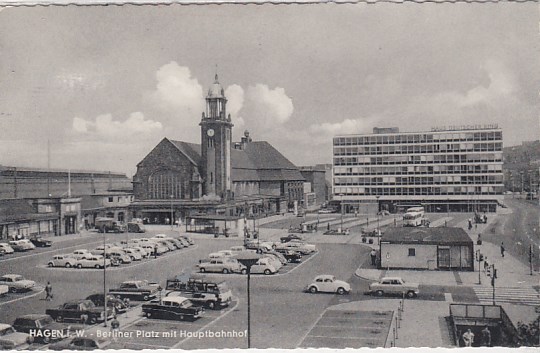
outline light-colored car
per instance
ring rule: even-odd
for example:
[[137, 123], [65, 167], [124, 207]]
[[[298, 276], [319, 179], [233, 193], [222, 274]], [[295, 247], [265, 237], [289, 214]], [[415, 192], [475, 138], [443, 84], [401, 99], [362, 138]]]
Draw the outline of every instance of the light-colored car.
[[92, 255], [103, 255], [105, 251], [106, 248], [107, 252], [112, 248], [118, 248], [121, 246], [117, 246], [113, 244], [104, 244], [106, 245], [101, 245], [90, 251]]
[[26, 350], [33, 341], [33, 337], [27, 333], [17, 332], [12, 326], [8, 324], [0, 323], [0, 350]]
[[14, 253], [14, 250], [9, 244], [5, 243], [0, 243], [0, 250], [3, 250], [5, 254], [9, 254]]
[[165, 234], [156, 234], [158, 235], [153, 236], [153, 238], [164, 239], [170, 238], [171, 237]]
[[219, 251], [218, 252], [218, 253], [223, 254], [224, 257], [231, 257], [235, 255], [236, 254], [232, 252], [234, 251], [228, 250], [221, 250]]
[[244, 251], [246, 251], [246, 248], [243, 246], [232, 246], [229, 251], [233, 254], [233, 256], [238, 254]]
[[89, 250], [85, 249], [78, 249], [74, 251], [73, 251], [71, 255], [73, 257], [78, 260], [93, 256], [95, 256]]
[[210, 259], [202, 262], [197, 265], [199, 267], [199, 271], [203, 273], [206, 272], [218, 272], [227, 274], [228, 273], [246, 273], [246, 268], [235, 259], [223, 257], [224, 258], [220, 258]]
[[103, 268], [104, 264], [104, 262], [106, 267], [111, 266], [111, 262], [108, 258], [104, 260], [103, 256], [96, 255], [92, 255], [84, 258], [78, 259], [76, 265], [74, 266], [80, 269], [81, 268]]
[[336, 293], [341, 295], [346, 294], [351, 292], [351, 286], [347, 282], [340, 280], [336, 279], [333, 275], [318, 275], [306, 288], [306, 290], [311, 293], [323, 292], [332, 293]]
[[153, 256], [155, 251], [157, 250], [157, 255], [160, 255], [169, 251], [168, 248], [167, 248], [160, 244], [148, 242], [146, 243], [142, 243], [141, 247], [146, 250], [150, 252], [150, 256]]
[[168, 249], [167, 251], [175, 250], [176, 248], [173, 244], [169, 242], [165, 239], [155, 238], [151, 238], [151, 240], [152, 240], [159, 245], [163, 246], [163, 247]]
[[74, 267], [77, 263], [77, 259], [73, 258], [71, 254], [58, 254], [60, 255], [55, 255], [51, 258], [47, 264], [50, 267], [64, 267], [69, 268]]
[[137, 252], [142, 255], [141, 256], [142, 258], [146, 258], [149, 257], [150, 253], [148, 250], [143, 248], [144, 247], [138, 246], [135, 246], [128, 248], [131, 249]]
[[14, 251], [25, 252], [23, 251], [33, 250], [36, 248], [35, 246], [30, 240], [26, 239], [20, 239], [22, 240], [17, 240], [9, 241], [9, 244]]
[[9, 287], [6, 285], [0, 285], [0, 296], [2, 296], [8, 293], [9, 291]]
[[263, 257], [263, 258], [258, 259], [256, 263], [252, 266], [250, 272], [253, 274], [263, 274], [268, 275], [276, 273], [278, 270], [274, 265], [275, 260], [273, 260], [267, 257]]
[[124, 249], [125, 254], [130, 257], [132, 261], [138, 261], [142, 260], [142, 254], [138, 251], [134, 249], [129, 248], [125, 248], [127, 249]]
[[132, 261], [131, 257], [127, 254], [126, 254], [124, 250], [120, 248], [112, 248], [107, 251], [106, 255], [109, 257], [113, 257], [118, 259], [123, 264], [128, 264], [132, 262]]
[[283, 265], [283, 264], [280, 259], [276, 256], [272, 254], [267, 253], [262, 255], [264, 259], [265, 258], [266, 258], [270, 259], [271, 263], [278, 272]]
[[31, 290], [35, 285], [35, 281], [25, 279], [23, 276], [16, 274], [7, 274], [0, 277], [0, 284], [5, 285], [9, 287], [10, 292], [17, 292], [27, 290]]
[[411, 283], [405, 282], [402, 278], [398, 277], [382, 277], [379, 282], [375, 282], [369, 285], [369, 292], [378, 296], [382, 296], [386, 294], [401, 295], [405, 295], [409, 298], [415, 298], [419, 293], [419, 283]]
[[310, 244], [299, 242], [294, 241], [290, 241], [285, 243], [279, 244], [276, 245], [276, 249], [280, 249], [291, 250], [299, 252], [304, 255], [312, 253], [316, 251], [316, 246], [312, 244]]

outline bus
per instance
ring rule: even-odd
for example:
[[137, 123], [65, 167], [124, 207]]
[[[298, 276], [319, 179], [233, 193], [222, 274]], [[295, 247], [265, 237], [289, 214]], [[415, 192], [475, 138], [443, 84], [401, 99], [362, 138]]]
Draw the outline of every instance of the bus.
[[416, 211], [417, 212], [410, 212], [408, 211], [404, 214], [403, 219], [403, 226], [410, 226], [414, 227], [418, 226], [422, 226], [424, 221], [424, 212], [420, 212]]
[[407, 208], [406, 213], [417, 212], [422, 213], [420, 214], [424, 215], [425, 211], [424, 207], [420, 206], [416, 207]]

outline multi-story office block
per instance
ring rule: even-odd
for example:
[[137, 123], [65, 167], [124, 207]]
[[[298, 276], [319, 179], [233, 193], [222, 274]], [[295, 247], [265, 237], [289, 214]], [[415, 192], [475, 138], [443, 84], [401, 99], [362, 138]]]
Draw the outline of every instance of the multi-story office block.
[[373, 128], [373, 134], [361, 135], [344, 135], [333, 137], [333, 199], [341, 202], [345, 212], [363, 211], [367, 209], [388, 210], [392, 212], [412, 206], [422, 205], [430, 212], [445, 212], [449, 211], [462, 212], [494, 212], [503, 195], [503, 185], [502, 131], [495, 125], [475, 125], [435, 128], [425, 132], [399, 132], [398, 128]]

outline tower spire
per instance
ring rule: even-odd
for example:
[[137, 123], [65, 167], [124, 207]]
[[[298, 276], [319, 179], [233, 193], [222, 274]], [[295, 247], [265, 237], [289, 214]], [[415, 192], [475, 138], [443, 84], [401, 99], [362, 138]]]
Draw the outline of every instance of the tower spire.
[[215, 83], [218, 83], [218, 64], [215, 64]]

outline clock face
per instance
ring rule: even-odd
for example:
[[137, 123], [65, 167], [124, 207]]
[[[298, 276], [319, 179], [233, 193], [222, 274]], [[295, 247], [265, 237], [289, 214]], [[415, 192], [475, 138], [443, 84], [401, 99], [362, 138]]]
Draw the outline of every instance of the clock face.
[[211, 137], [214, 136], [214, 131], [213, 129], [209, 129], [208, 131], [207, 129], [207, 135]]

